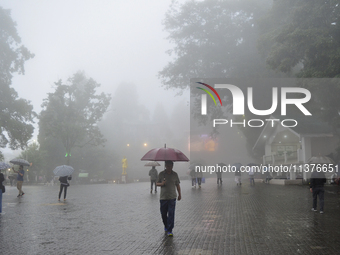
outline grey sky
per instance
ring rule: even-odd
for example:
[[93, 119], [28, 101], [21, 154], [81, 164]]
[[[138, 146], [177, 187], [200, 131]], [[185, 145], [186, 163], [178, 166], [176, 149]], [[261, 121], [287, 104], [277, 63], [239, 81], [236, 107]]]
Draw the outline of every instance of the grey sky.
[[[162, 21], [171, 1], [167, 0], [148, 0], [144, 1], [130, 0], [103, 0], [97, 1], [91, 0], [39, 0], [3, 0], [0, 5], [4, 8], [12, 10], [11, 15], [13, 20], [17, 22], [17, 29], [23, 44], [36, 56], [25, 64], [25, 75], [15, 75], [11, 85], [18, 91], [20, 97], [30, 100], [34, 106], [34, 110], [39, 113], [41, 109], [40, 105], [49, 92], [53, 92], [52, 85], [59, 79], [65, 80], [77, 71], [81, 70], [101, 84], [101, 90], [113, 94], [120, 82], [124, 81], [131, 82], [137, 85], [140, 103], [145, 105], [152, 111], [158, 102], [172, 101], [171, 106], [184, 97], [174, 97], [178, 91], [166, 90], [160, 87], [160, 82], [156, 76], [158, 71], [162, 69], [171, 58], [164, 52], [172, 47], [166, 39], [167, 33], [163, 31]], [[185, 93], [185, 100], [189, 100], [189, 93]]]

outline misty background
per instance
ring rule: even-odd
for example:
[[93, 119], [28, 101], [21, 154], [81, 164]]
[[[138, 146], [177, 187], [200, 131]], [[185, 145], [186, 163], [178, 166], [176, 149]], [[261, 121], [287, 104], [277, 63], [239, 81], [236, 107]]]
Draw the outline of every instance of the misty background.
[[[189, 97], [187, 92], [177, 96], [178, 91], [171, 89], [165, 90], [161, 85], [156, 73], [171, 59], [165, 52], [172, 46], [166, 39], [167, 33], [163, 31], [162, 24], [166, 11], [172, 1], [102, 1], [98, 2], [90, 1], [2, 1], [1, 6], [5, 9], [10, 9], [12, 18], [17, 24], [17, 31], [23, 44], [36, 56], [25, 63], [25, 75], [15, 74], [12, 80], [12, 85], [21, 97], [31, 101], [35, 112], [40, 113], [42, 100], [47, 97], [47, 93], [53, 92], [53, 86], [59, 79], [66, 80], [76, 72], [80, 70], [100, 83], [99, 91], [111, 94], [112, 102], [100, 125], [104, 135], [108, 140], [105, 147], [112, 151], [113, 167], [117, 173], [121, 170], [121, 160], [123, 156], [127, 157], [129, 166], [128, 170], [140, 171], [142, 177], [148, 170], [140, 160], [146, 151], [155, 147], [162, 147], [166, 142], [170, 148], [178, 145], [173, 142], [173, 137], [168, 137], [148, 127], [163, 126], [177, 130], [184, 125], [187, 133], [189, 129], [189, 119], [182, 114], [189, 114]], [[6, 148], [4, 152], [6, 160], [14, 158], [19, 153]], [[125, 132], [118, 126], [126, 121], [132, 125], [131, 130]], [[36, 119], [34, 134], [29, 143], [36, 141], [39, 132]], [[85, 163], [81, 168], [90, 171]], [[153, 144], [149, 138], [157, 136]], [[182, 147], [187, 150], [187, 141]], [[63, 159], [59, 164], [65, 164]], [[177, 114], [177, 121], [173, 118]]]
[[[1, 82], [2, 89], [1, 136], [1, 151], [6, 162], [15, 157], [25, 158], [32, 163], [29, 174], [31, 178], [50, 175], [55, 166], [67, 163], [97, 179], [111, 179], [121, 175], [121, 161], [124, 156], [128, 159], [128, 175], [133, 178], [147, 177], [148, 168], [139, 159], [150, 149], [164, 146], [176, 148], [189, 155], [190, 111], [190, 99], [189, 90], [191, 78], [214, 78], [237, 77], [255, 78], [324, 77], [338, 77], [339, 73], [339, 5], [335, 2], [268, 0], [212, 1], [104, 1], [57, 0], [45, 1], [18, 1], [2, 0], [0, 6], [4, 52]], [[315, 89], [320, 93], [313, 102], [320, 118], [337, 130], [340, 125], [339, 115], [340, 105], [338, 98], [340, 88], [337, 84], [328, 90]], [[227, 144], [238, 144], [238, 148], [229, 154], [225, 151], [225, 163], [234, 163], [244, 157], [246, 161], [261, 160], [261, 154], [255, 155], [251, 149], [259, 134], [245, 129], [230, 131]], [[176, 163], [175, 168], [181, 175], [185, 175], [190, 163]]]

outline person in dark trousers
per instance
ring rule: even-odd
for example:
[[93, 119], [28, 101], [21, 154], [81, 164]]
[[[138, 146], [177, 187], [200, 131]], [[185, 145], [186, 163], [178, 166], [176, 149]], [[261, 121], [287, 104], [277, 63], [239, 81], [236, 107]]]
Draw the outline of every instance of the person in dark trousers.
[[59, 178], [60, 184], [60, 190], [59, 194], [58, 201], [60, 201], [60, 199], [63, 189], [64, 191], [64, 201], [66, 201], [67, 189], [67, 188], [69, 185], [68, 180], [71, 180], [71, 176], [64, 176]]
[[201, 186], [203, 175], [201, 171], [199, 169], [196, 174], [197, 178], [197, 182], [199, 186], [200, 189], [201, 187]]
[[16, 197], [21, 197], [25, 194], [22, 189], [22, 187], [24, 179], [24, 172], [23, 165], [20, 165], [19, 167], [19, 171], [15, 171], [13, 166], [13, 168], [12, 168], [14, 172], [18, 174], [17, 177], [17, 188], [19, 192], [18, 196]]
[[151, 189], [150, 193], [152, 193], [153, 187], [153, 183], [155, 186], [155, 193], [157, 193], [157, 187], [156, 183], [158, 175], [158, 171], [156, 170], [155, 166], [152, 166], [152, 168], [149, 172], [150, 179], [151, 183]]
[[[175, 212], [176, 200], [176, 196], [177, 200], [181, 200], [181, 194], [180, 181], [177, 173], [173, 171], [173, 161], [165, 161], [165, 170], [159, 173], [157, 185], [161, 187], [160, 201], [160, 209], [165, 232], [167, 232], [168, 236], [172, 238], [173, 234], [172, 231], [174, 227]], [[176, 193], [176, 189], [177, 187], [178, 197]]]
[[222, 185], [222, 171], [216, 171], [217, 177], [217, 185]]
[[317, 211], [317, 197], [319, 197], [320, 207], [320, 213], [322, 214], [324, 210], [324, 184], [326, 183], [326, 179], [325, 175], [322, 171], [320, 172], [314, 171], [311, 176], [310, 183], [310, 190], [313, 195], [313, 206], [312, 211]]
[[3, 185], [3, 181], [5, 180], [4, 176], [0, 171], [0, 214], [2, 214], [2, 195], [3, 191], [2, 187]]

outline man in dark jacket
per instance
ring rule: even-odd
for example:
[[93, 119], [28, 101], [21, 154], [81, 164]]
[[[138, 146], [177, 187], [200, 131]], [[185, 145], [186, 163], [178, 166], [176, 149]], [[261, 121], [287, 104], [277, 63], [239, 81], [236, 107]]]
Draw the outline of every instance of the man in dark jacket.
[[326, 178], [324, 173], [322, 172], [313, 171], [311, 176], [310, 183], [310, 191], [312, 192], [313, 196], [313, 206], [312, 211], [317, 211], [317, 196], [319, 196], [320, 208], [320, 213], [323, 213], [324, 207], [324, 183], [326, 183]]

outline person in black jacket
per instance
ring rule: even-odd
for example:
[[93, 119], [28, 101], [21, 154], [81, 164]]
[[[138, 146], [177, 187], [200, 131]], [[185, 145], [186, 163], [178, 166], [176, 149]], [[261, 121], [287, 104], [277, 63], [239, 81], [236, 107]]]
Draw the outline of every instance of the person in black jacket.
[[326, 178], [324, 173], [322, 172], [313, 171], [311, 176], [310, 183], [310, 191], [312, 192], [313, 196], [313, 206], [312, 211], [317, 211], [317, 196], [319, 196], [320, 208], [320, 213], [323, 213], [324, 207], [324, 183], [326, 183]]
[[2, 212], [2, 191], [3, 193], [2, 188], [2, 184], [3, 186], [2, 182], [6, 179], [4, 179], [4, 176], [0, 171], [0, 215]]
[[60, 189], [58, 201], [60, 201], [60, 198], [63, 190], [64, 188], [64, 201], [66, 201], [67, 189], [67, 188], [69, 185], [68, 180], [71, 180], [71, 176], [67, 177], [69, 176], [63, 176], [59, 178], [60, 184]]

